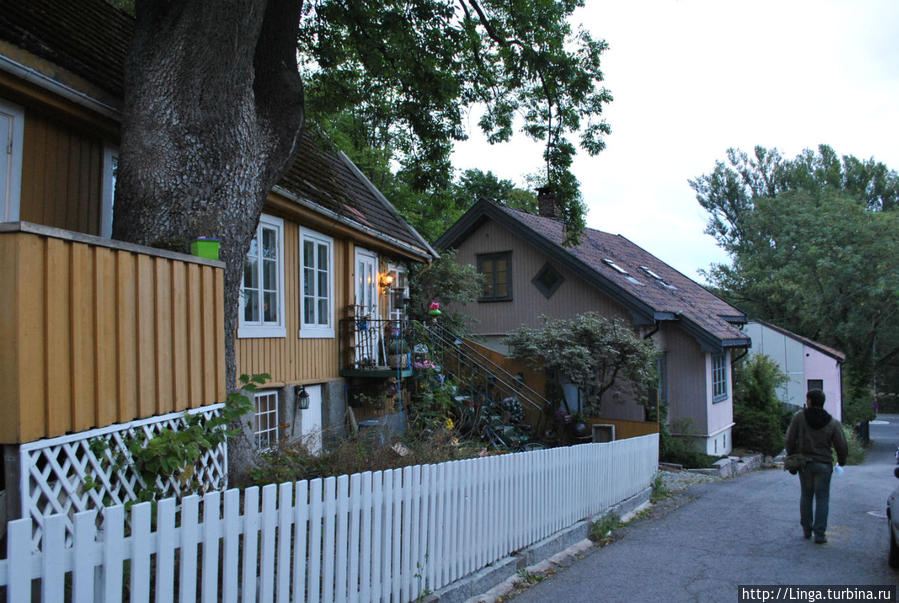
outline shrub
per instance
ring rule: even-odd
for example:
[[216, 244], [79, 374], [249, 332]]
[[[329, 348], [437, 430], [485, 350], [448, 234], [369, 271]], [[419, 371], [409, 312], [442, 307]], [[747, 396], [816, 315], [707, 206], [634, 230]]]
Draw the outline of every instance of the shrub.
[[847, 465], [857, 465], [863, 463], [865, 456], [865, 451], [853, 428], [844, 424], [842, 426], [848, 445]]
[[758, 451], [774, 457], [783, 449], [785, 436], [784, 421], [786, 412], [777, 396], [777, 389], [787, 381], [787, 377], [782, 373], [778, 365], [767, 356], [760, 354], [756, 354], [736, 367], [734, 379], [734, 420], [733, 437], [735, 446]]
[[869, 391], [861, 394], [849, 394], [849, 397], [843, 401], [842, 417], [843, 422], [850, 425], [873, 420], [876, 416], [873, 403], [873, 397]]
[[707, 468], [712, 466], [718, 458], [704, 453], [697, 450], [690, 438], [671, 436], [667, 425], [660, 424], [660, 441], [659, 460], [662, 461], [681, 465], [685, 468]]

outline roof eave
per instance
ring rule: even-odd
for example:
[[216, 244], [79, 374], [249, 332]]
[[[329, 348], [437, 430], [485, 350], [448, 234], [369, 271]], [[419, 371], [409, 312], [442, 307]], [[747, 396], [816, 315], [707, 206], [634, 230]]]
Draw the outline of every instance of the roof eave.
[[280, 185], [275, 185], [271, 191], [295, 203], [322, 215], [328, 218], [397, 248], [401, 249], [426, 263], [439, 256], [433, 255], [427, 250], [415, 247], [398, 239], [325, 208], [310, 200], [301, 197]]

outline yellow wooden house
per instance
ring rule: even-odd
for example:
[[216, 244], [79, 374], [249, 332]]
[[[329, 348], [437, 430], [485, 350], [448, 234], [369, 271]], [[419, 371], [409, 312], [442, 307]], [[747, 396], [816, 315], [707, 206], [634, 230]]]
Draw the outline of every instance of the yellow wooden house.
[[[0, 519], [82, 509], [99, 502], [102, 496], [78, 486], [85, 473], [108, 481], [105, 496], [125, 501], [135, 476], [102, 476], [101, 463], [89, 455], [89, 440], [102, 438], [114, 448], [128, 433], [150, 435], [164, 425], [176, 425], [184, 411], [213, 413], [225, 396], [222, 263], [111, 240], [122, 89], [122, 67], [132, 30], [132, 18], [102, 0], [32, 0], [6, 4], [0, 24], [0, 134], [7, 152], [0, 166], [0, 431], [4, 454]], [[252, 437], [262, 450], [292, 438], [307, 437], [312, 447], [321, 446], [321, 433], [339, 435], [344, 430], [349, 377], [377, 373], [384, 363], [383, 344], [359, 336], [359, 322], [402, 318], [409, 266], [430, 261], [437, 254], [345, 155], [307, 132], [299, 159], [271, 192], [247, 259], [236, 343], [238, 374], [269, 373], [272, 379], [257, 395]], [[227, 459], [222, 451], [203, 461], [211, 485], [219, 487], [227, 480]]]

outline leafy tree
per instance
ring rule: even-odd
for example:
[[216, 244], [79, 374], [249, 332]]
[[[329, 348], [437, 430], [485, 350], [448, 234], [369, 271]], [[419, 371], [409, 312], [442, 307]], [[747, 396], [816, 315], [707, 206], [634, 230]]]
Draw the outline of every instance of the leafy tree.
[[651, 340], [643, 339], [622, 319], [610, 319], [597, 313], [589, 312], [569, 319], [542, 317], [543, 324], [535, 329], [523, 327], [509, 335], [506, 340], [514, 357], [528, 360], [536, 367], [543, 367], [550, 375], [566, 378], [586, 395], [586, 402], [592, 414], [599, 413], [604, 395], [611, 390], [614, 395], [620, 395], [621, 388], [612, 388], [623, 381], [631, 383], [634, 392], [648, 391], [647, 386], [654, 375], [655, 349]]
[[505, 179], [500, 179], [490, 171], [486, 172], [476, 169], [469, 169], [462, 174], [454, 191], [454, 196], [457, 200], [457, 206], [466, 210], [479, 201], [485, 200], [536, 214], [538, 208], [536, 195], [530, 191], [517, 188], [511, 180]]
[[733, 148], [726, 150], [727, 163], [717, 160], [713, 172], [688, 181], [697, 194], [697, 200], [710, 214], [706, 232], [714, 236], [726, 251], [741, 241], [745, 234], [744, 218], [752, 212], [755, 199], [776, 197], [783, 193], [801, 190], [816, 196], [827, 191], [840, 191], [864, 204], [870, 211], [888, 211], [899, 209], [899, 174], [873, 159], [860, 160], [852, 156], [838, 157], [830, 146], [820, 145], [817, 152], [807, 149], [792, 160], [784, 159], [778, 150], [756, 146], [752, 156]]
[[483, 278], [473, 266], [456, 263], [455, 250], [442, 251], [440, 257], [429, 265], [420, 267], [412, 276], [410, 285], [411, 293], [409, 312], [411, 318], [423, 321], [429, 318], [428, 312], [431, 302], [439, 303], [443, 314], [441, 320], [447, 329], [463, 335], [468, 329], [468, 316], [451, 311], [452, 304], [465, 304], [476, 300], [482, 288]]
[[792, 161], [784, 161], [777, 152], [758, 148], [753, 161], [734, 151], [729, 152], [731, 168], [718, 163], [713, 173], [692, 181], [700, 202], [711, 214], [707, 230], [729, 254], [733, 264], [713, 266], [708, 276], [726, 298], [748, 313], [842, 350], [847, 354], [846, 374], [851, 398], [858, 398], [872, 388], [899, 391], [899, 242], [898, 177], [881, 164], [848, 157], [838, 161], [828, 147], [821, 147], [817, 155], [807, 151]]
[[783, 449], [786, 426], [785, 417], [789, 417], [777, 395], [777, 389], [788, 380], [775, 362], [766, 355], [756, 354], [737, 365], [734, 377], [734, 421], [733, 436], [735, 445], [758, 451], [770, 456], [775, 456]]
[[222, 0], [218, 2], [136, 0], [133, 37], [125, 68], [125, 88], [114, 232], [117, 239], [183, 251], [196, 236], [220, 237], [225, 270], [226, 367], [229, 388], [237, 382], [233, 342], [243, 261], [268, 192], [294, 159], [307, 112], [318, 120], [345, 112], [365, 124], [372, 149], [383, 148], [401, 167], [405, 179], [418, 191], [449, 182], [451, 141], [461, 139], [464, 112], [475, 105], [485, 108], [480, 125], [494, 143], [510, 139], [514, 116], [523, 116], [525, 134], [545, 142], [546, 183], [556, 190], [573, 242], [583, 224], [583, 211], [569, 167], [576, 149], [569, 136], [580, 131], [580, 146], [592, 154], [599, 152], [610, 129], [600, 116], [611, 95], [601, 85], [600, 56], [607, 46], [584, 31], [573, 32], [568, 20], [580, 1], [545, 2], [533, 0], [511, 3], [475, 0], [342, 1], [338, 0]]

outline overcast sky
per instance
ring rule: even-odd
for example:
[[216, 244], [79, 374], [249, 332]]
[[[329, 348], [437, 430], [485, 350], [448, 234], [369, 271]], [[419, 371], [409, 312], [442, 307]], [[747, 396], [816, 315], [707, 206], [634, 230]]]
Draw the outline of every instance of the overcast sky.
[[[588, 209], [587, 226], [627, 237], [688, 276], [703, 282], [697, 271], [728, 258], [703, 231], [707, 220], [687, 180], [712, 171], [716, 160], [723, 160], [728, 146], [750, 151], [756, 145], [779, 148], [788, 158], [824, 142], [838, 153], [876, 159], [899, 170], [899, 0], [732, 1], [666, 0], [647, 1], [587, 0], [575, 18], [610, 45], [602, 61], [605, 83], [615, 97], [605, 113], [612, 130], [605, 150], [592, 159], [582, 152], [574, 165]], [[524, 185], [524, 175], [539, 168], [541, 148], [518, 133], [512, 143], [490, 147], [479, 134], [474, 117], [471, 123], [471, 140], [458, 146], [453, 163], [460, 169], [476, 167]]]

